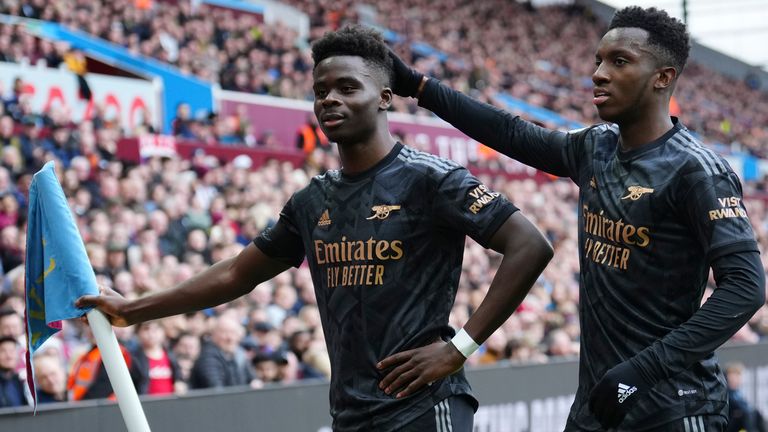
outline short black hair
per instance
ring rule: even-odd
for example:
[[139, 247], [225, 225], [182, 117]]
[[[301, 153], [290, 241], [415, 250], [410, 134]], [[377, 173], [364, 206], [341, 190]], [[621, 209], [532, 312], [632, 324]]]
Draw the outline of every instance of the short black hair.
[[638, 6], [629, 6], [616, 12], [609, 25], [609, 30], [616, 28], [639, 28], [647, 31], [649, 35], [647, 42], [655, 51], [661, 62], [672, 65], [680, 74], [684, 68], [690, 51], [690, 38], [684, 23], [668, 15], [666, 11], [652, 7], [644, 9]]
[[371, 67], [380, 73], [380, 78], [385, 86], [390, 86], [393, 81], [393, 63], [386, 44], [381, 33], [371, 28], [358, 25], [352, 25], [333, 32], [328, 32], [312, 44], [312, 57], [314, 61], [315, 67], [326, 58], [345, 55], [361, 57]]

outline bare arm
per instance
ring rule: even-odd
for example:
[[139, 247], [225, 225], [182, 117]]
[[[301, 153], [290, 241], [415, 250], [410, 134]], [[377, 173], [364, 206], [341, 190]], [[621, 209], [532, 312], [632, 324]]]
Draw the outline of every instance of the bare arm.
[[251, 243], [239, 254], [235, 257], [220, 261], [199, 274], [173, 288], [155, 293], [135, 300], [127, 300], [112, 290], [106, 291], [99, 296], [84, 296], [77, 300], [76, 307], [95, 306], [105, 313], [113, 324], [119, 326], [127, 326], [135, 323], [208, 308], [230, 301], [249, 292], [257, 285], [288, 269], [288, 265], [270, 258]]
[[485, 297], [478, 308], [472, 315], [464, 327], [470, 336], [479, 344], [483, 342], [508, 319], [521, 303], [538, 277], [552, 258], [553, 250], [547, 241], [533, 224], [524, 217], [520, 212], [516, 212], [505, 222], [491, 239], [490, 248], [504, 255], [502, 261]]
[[[491, 248], [505, 255], [484, 299], [465, 327], [468, 334], [479, 344], [489, 337], [515, 310], [527, 294], [539, 275], [553, 256], [552, 248], [538, 230], [518, 211], [509, 217], [493, 236], [490, 243]], [[440, 341], [427, 346], [395, 354], [381, 361], [378, 366], [382, 371], [391, 368], [379, 385], [389, 394], [399, 390], [396, 397], [404, 397], [417, 391], [425, 385], [458, 371], [466, 360], [453, 344]]]

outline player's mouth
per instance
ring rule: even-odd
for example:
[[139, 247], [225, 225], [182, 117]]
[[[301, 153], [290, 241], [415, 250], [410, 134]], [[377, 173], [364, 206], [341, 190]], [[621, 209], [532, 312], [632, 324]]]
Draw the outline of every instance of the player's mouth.
[[327, 128], [333, 128], [337, 127], [343, 123], [345, 118], [342, 114], [336, 113], [326, 113], [321, 115], [320, 119], [323, 125]]
[[593, 94], [593, 104], [597, 106], [599, 106], [603, 104], [607, 101], [610, 96], [610, 93], [609, 93], [603, 89], [597, 88], [595, 88]]

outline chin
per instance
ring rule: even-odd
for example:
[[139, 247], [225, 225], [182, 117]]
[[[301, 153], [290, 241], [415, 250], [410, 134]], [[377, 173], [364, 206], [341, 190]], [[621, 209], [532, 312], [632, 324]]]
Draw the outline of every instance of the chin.
[[613, 123], [619, 123], [619, 120], [621, 117], [620, 113], [618, 113], [609, 109], [597, 109], [597, 112], [600, 119], [606, 122]]
[[343, 142], [347, 142], [349, 139], [346, 134], [342, 133], [338, 131], [325, 131], [326, 130], [323, 131], [330, 142], [338, 143]]
[[354, 131], [339, 129], [341, 130], [333, 130], [325, 132], [326, 136], [330, 141], [342, 146], [350, 144], [354, 144], [360, 142], [364, 140], [363, 135]]

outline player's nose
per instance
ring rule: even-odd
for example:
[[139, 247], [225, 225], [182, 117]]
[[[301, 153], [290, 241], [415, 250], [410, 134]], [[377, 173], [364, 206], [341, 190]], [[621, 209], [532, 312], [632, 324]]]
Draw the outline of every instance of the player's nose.
[[322, 104], [324, 107], [336, 105], [340, 104], [340, 102], [339, 97], [338, 99], [339, 94], [337, 91], [332, 89], [328, 93], [324, 99], [322, 100]]
[[604, 62], [597, 66], [597, 67], [592, 75], [592, 80], [595, 85], [599, 85], [610, 81], [610, 78], [608, 74], [607, 69], [604, 65]]

